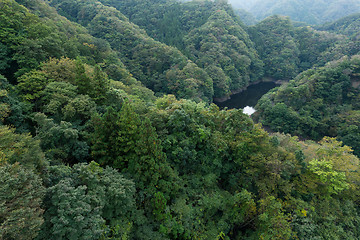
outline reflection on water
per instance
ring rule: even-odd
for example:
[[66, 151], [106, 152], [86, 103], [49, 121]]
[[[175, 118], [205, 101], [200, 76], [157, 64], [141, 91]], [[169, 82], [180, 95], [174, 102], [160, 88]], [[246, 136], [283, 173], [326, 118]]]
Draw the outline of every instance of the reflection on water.
[[247, 106], [243, 109], [243, 113], [244, 113], [250, 116], [251, 115], [257, 111], [252, 107], [248, 106]]
[[260, 98], [270, 90], [275, 87], [280, 86], [272, 82], [262, 82], [257, 84], [249, 86], [247, 89], [237, 94], [231, 96], [231, 99], [228, 100], [224, 102], [218, 103], [217, 101], [216, 104], [221, 108], [227, 107], [230, 109], [234, 108], [239, 109], [244, 109], [244, 113], [248, 114], [249, 115], [253, 114], [255, 111], [254, 107], [257, 103]]

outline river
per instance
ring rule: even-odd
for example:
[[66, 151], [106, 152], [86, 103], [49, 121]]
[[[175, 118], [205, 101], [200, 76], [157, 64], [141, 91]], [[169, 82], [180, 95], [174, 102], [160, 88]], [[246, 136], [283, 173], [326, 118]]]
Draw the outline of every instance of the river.
[[253, 114], [256, 110], [254, 108], [260, 98], [270, 90], [280, 85], [273, 82], [260, 82], [260, 83], [249, 86], [247, 89], [237, 94], [232, 95], [230, 99], [226, 101], [222, 102], [216, 102], [214, 103], [220, 107], [220, 108], [224, 108], [226, 107], [230, 109], [234, 108], [239, 109], [243, 109], [244, 113], [248, 114], [249, 115]]

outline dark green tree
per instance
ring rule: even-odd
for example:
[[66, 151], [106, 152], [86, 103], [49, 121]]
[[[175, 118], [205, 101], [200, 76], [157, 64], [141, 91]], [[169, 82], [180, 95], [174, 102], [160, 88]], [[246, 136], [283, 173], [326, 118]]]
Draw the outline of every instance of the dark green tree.
[[47, 190], [45, 205], [46, 207], [45, 218], [46, 220], [42, 228], [40, 239], [46, 239], [50, 238], [59, 239], [81, 239], [118, 238], [127, 238], [130, 233], [133, 219], [132, 213], [135, 211], [134, 193], [135, 191], [133, 182], [126, 179], [115, 170], [109, 167], [104, 169], [98, 166], [94, 161], [89, 164], [77, 164], [72, 168], [60, 165], [58, 166], [50, 167], [49, 182], [50, 186]]
[[44, 222], [43, 216], [42, 201], [45, 193], [45, 189], [39, 176], [32, 171], [17, 163], [13, 164], [7, 164], [0, 161], [0, 231], [0, 239], [6, 239], [13, 240], [17, 239], [26, 240], [34, 239], [38, 235], [41, 224]]
[[95, 66], [93, 79], [92, 83], [93, 87], [93, 93], [92, 95], [94, 99], [97, 103], [103, 103], [106, 98], [106, 93], [109, 89], [109, 80], [106, 75], [106, 74], [102, 72], [102, 71], [99, 65]]

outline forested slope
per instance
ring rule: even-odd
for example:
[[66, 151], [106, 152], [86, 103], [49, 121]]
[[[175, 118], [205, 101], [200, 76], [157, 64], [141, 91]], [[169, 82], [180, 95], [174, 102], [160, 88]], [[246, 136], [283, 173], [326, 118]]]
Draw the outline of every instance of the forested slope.
[[360, 13], [355, 13], [357, 14], [350, 15], [333, 22], [329, 23], [323, 25], [318, 27], [320, 29], [325, 31], [334, 32], [346, 35], [354, 39], [358, 39], [359, 37]]
[[179, 97], [191, 98], [197, 100], [211, 101], [213, 94], [213, 88], [212, 79], [207, 75], [205, 71], [192, 62], [187, 58], [178, 50], [156, 41], [148, 36], [145, 31], [132, 23], [116, 9], [102, 5], [100, 2], [92, 1], [70, 1], [52, 1], [52, 5], [56, 6], [65, 16], [69, 16], [89, 29], [90, 33], [99, 38], [107, 40], [113, 48], [121, 53], [121, 58], [135, 78], [142, 82], [146, 86], [156, 92], [169, 93], [173, 93]]
[[2, 60], [1, 73], [12, 79], [38, 66], [40, 62], [44, 61], [51, 57], [59, 58], [63, 56], [73, 58], [80, 57], [84, 62], [94, 64], [105, 64], [104, 68], [108, 68], [110, 64], [122, 69], [118, 71], [127, 71], [116, 54], [109, 46], [107, 42], [92, 36], [83, 28], [71, 22], [57, 14], [54, 10], [41, 1], [20, 1], [33, 10], [31, 11], [13, 1], [2, 0], [1, 25], [1, 52]]
[[250, 81], [255, 81], [261, 78], [262, 74], [262, 63], [259, 59], [256, 51], [247, 33], [229, 5], [223, 2], [198, 1], [183, 3], [179, 3], [175, 1], [154, 1], [152, 2], [140, 0], [136, 1], [101, 1], [105, 4], [115, 7], [126, 14], [130, 20], [138, 24], [148, 32], [154, 38], [177, 47], [200, 67], [204, 69], [213, 80], [214, 98], [226, 98], [234, 91], [241, 89], [249, 85]]
[[274, 15], [276, 16], [269, 17], [255, 25], [249, 28], [249, 34], [259, 55], [264, 64], [264, 73], [266, 77], [278, 79], [291, 79], [301, 72], [315, 66], [321, 66], [330, 61], [337, 60], [344, 56], [350, 56], [356, 54], [360, 51], [358, 40], [353, 40], [345, 36], [323, 31], [317, 31], [309, 27], [295, 27], [289, 18]]
[[285, 16], [289, 16], [292, 20], [296, 21], [305, 22], [309, 24], [321, 24], [327, 22], [331, 22], [351, 14], [356, 13], [360, 11], [360, 5], [359, 1], [355, 0], [285, 0], [281, 1], [273, 0], [257, 0], [250, 5], [246, 10], [253, 14], [256, 18], [260, 20], [264, 18], [272, 15], [277, 14]]
[[245, 88], [252, 82], [261, 78], [263, 66], [262, 62], [259, 58], [247, 33], [223, 10], [219, 10], [211, 16], [206, 23], [199, 28], [193, 29], [185, 38], [186, 48], [185, 50], [188, 54], [198, 65], [203, 67], [213, 79], [214, 83], [214, 97], [218, 98], [229, 95], [230, 91], [234, 91]]
[[306, 71], [278, 89], [267, 94], [260, 100], [257, 107], [263, 123], [270, 126], [274, 130], [282, 132], [295, 134], [316, 140], [320, 139], [324, 136], [330, 136], [337, 137], [342, 140], [346, 144], [353, 147], [356, 155], [360, 156], [359, 111], [359, 102], [360, 98], [359, 83], [359, 55], [350, 58], [346, 57], [338, 61], [328, 63], [325, 67]]
[[[359, 159], [352, 153], [352, 149], [333, 138], [325, 137], [318, 143], [311, 141], [302, 142], [295, 137], [278, 133], [269, 134], [239, 109], [221, 110], [210, 102], [213, 96], [213, 77], [207, 67], [217, 68], [225, 76], [216, 83], [227, 84], [224, 89], [232, 89], [262, 74], [262, 69], [251, 65], [260, 62], [246, 29], [224, 8], [205, 14], [203, 22], [188, 23], [193, 27], [184, 33], [184, 48], [180, 50], [155, 40], [116, 9], [94, 1], [51, 1], [60, 14], [43, 0], [0, 0], [0, 239], [145, 239], [250, 239], [359, 239]], [[292, 130], [298, 119], [295, 110], [289, 110], [294, 103], [316, 115], [308, 117], [312, 136], [320, 140], [324, 134], [317, 127], [329, 123], [340, 124], [338, 129], [330, 129], [329, 133], [338, 133], [339, 138], [354, 147], [358, 122], [359, 82], [359, 57], [355, 56], [330, 64], [323, 68], [308, 70], [289, 83], [291, 93], [295, 93], [299, 87], [300, 98], [285, 97], [287, 86], [266, 96], [258, 106], [266, 114], [266, 106], [276, 105], [268, 111], [279, 110], [282, 117], [290, 116], [289, 124], [280, 118], [270, 122], [274, 126], [281, 122]], [[311, 30], [302, 29], [303, 33], [312, 36], [314, 41], [318, 39]], [[318, 105], [313, 109], [307, 97], [311, 98]], [[212, 4], [202, 1], [187, 4]], [[201, 48], [195, 47], [201, 37]], [[166, 5], [178, 3], [161, 1]], [[346, 53], [340, 51], [337, 58]], [[330, 44], [323, 44], [326, 50]]]
[[301, 72], [315, 66], [323, 66], [326, 62], [337, 60], [346, 55], [353, 55], [358, 53], [360, 48], [358, 42], [343, 35], [332, 34], [322, 31], [316, 31], [309, 27], [294, 27], [290, 19], [278, 16], [270, 17], [249, 28], [240, 22], [230, 5], [223, 1], [192, 1], [184, 3], [173, 1], [122, 1], [102, 0], [104, 4], [115, 7], [124, 13], [130, 19], [146, 30], [148, 34], [158, 40], [176, 47], [208, 73], [213, 80], [214, 97], [218, 99], [225, 99], [230, 94], [246, 87], [252, 82], [261, 80], [263, 76], [275, 79], [291, 79]]

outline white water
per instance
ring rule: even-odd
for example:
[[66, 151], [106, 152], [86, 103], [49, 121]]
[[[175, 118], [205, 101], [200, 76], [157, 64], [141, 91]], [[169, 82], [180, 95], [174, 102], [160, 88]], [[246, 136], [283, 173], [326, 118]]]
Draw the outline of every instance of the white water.
[[243, 113], [244, 113], [250, 116], [251, 115], [257, 111], [252, 107], [248, 106], [247, 106], [243, 109]]

